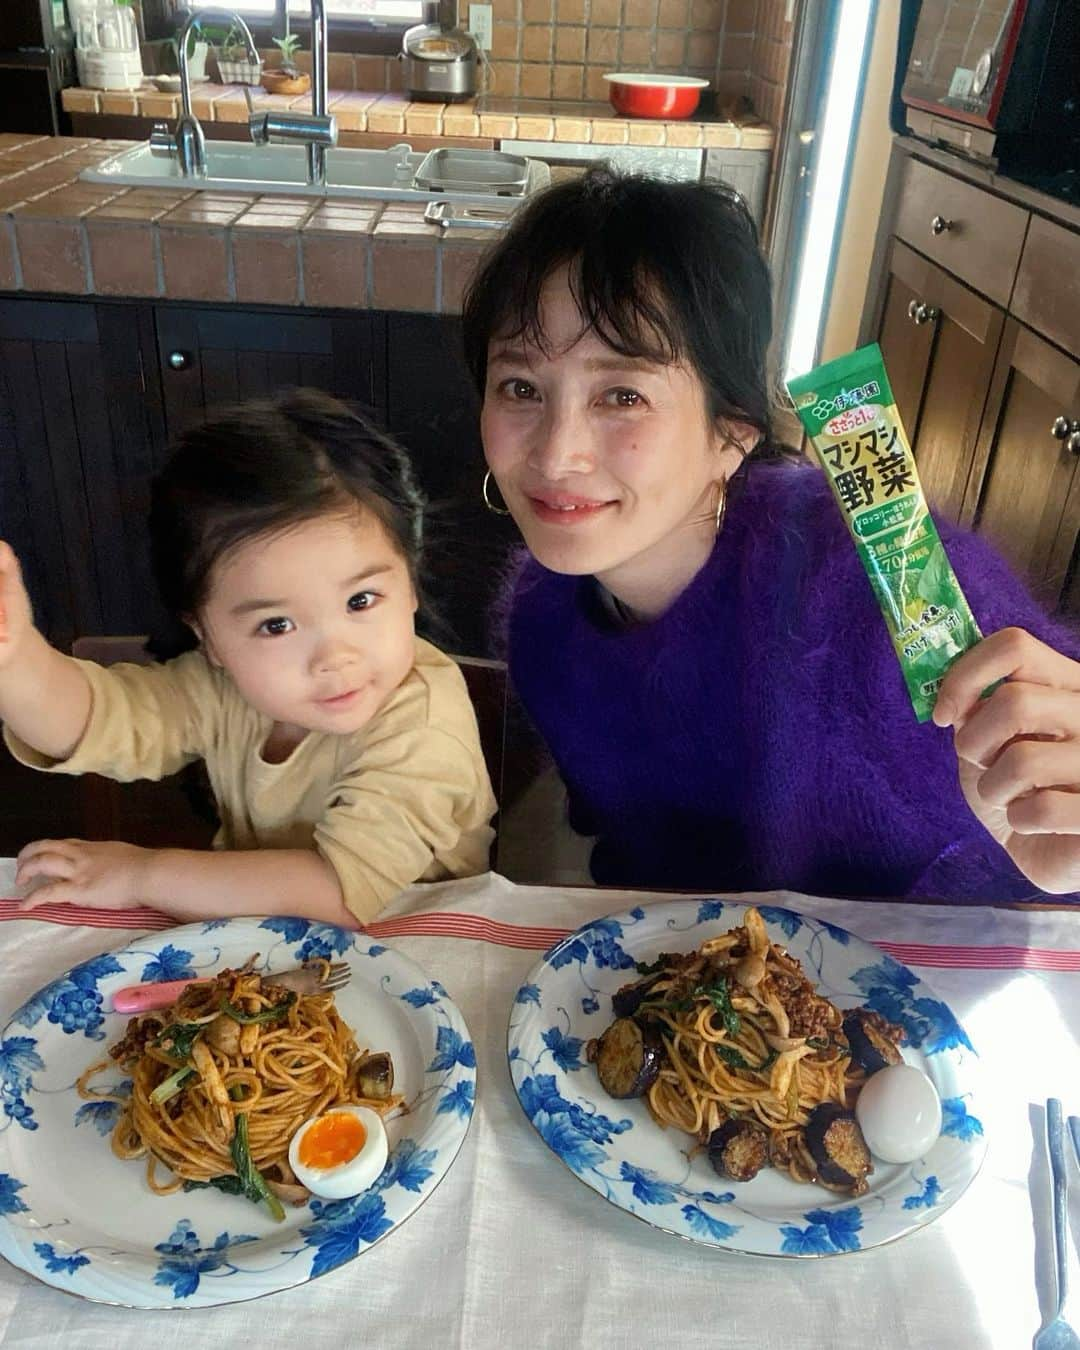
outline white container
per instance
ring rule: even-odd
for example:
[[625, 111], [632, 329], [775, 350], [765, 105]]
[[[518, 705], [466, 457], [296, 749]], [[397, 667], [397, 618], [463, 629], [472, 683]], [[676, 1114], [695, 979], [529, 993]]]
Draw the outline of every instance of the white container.
[[139, 89], [145, 81], [139, 54], [111, 51], [97, 50], [81, 51], [76, 49], [76, 65], [80, 84], [84, 87], [106, 91], [123, 90], [127, 91]]
[[95, 0], [91, 3], [80, 0], [72, 8], [72, 20], [76, 37], [76, 64], [80, 83], [86, 87], [108, 90], [130, 90], [140, 87], [144, 79], [137, 27], [132, 7], [107, 0]]

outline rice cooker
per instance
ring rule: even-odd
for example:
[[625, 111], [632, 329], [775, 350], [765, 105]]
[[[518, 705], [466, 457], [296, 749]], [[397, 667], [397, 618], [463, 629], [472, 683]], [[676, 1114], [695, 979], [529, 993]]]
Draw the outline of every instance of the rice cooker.
[[411, 99], [422, 101], [455, 102], [470, 98], [475, 94], [478, 58], [476, 42], [471, 35], [456, 26], [456, 0], [438, 0], [437, 4], [430, 1], [425, 6], [425, 22], [410, 28], [403, 34], [401, 58], [404, 63], [404, 87]]

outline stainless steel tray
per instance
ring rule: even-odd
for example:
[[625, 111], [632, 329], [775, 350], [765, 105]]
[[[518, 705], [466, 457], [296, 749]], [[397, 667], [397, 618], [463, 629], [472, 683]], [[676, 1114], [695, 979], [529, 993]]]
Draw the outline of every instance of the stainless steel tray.
[[437, 200], [429, 202], [423, 216], [426, 221], [440, 225], [444, 231], [455, 228], [488, 229], [504, 230], [512, 219], [515, 206], [497, 207], [479, 207], [456, 204], [446, 200]]
[[492, 150], [474, 150], [447, 147], [433, 150], [422, 161], [414, 177], [415, 187], [430, 191], [470, 191], [516, 196], [525, 195], [529, 176], [529, 161], [523, 157]]

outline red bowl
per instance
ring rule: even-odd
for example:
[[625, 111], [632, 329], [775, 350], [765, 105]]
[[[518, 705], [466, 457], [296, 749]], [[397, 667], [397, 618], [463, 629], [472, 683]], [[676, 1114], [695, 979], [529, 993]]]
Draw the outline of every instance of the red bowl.
[[708, 87], [708, 80], [683, 76], [667, 76], [645, 73], [606, 73], [603, 78], [608, 82], [610, 102], [617, 113], [626, 116], [675, 120], [690, 117], [697, 108], [702, 90]]

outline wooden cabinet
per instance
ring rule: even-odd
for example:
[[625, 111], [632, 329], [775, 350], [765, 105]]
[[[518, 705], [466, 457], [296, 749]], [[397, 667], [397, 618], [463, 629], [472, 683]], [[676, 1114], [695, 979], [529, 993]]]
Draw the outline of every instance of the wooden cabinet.
[[156, 309], [156, 340], [155, 367], [159, 375], [168, 429], [171, 435], [203, 417], [209, 409], [254, 398], [266, 398], [290, 386], [312, 386], [360, 404], [380, 418], [385, 410], [385, 340], [381, 318], [364, 312], [339, 316], [314, 313], [255, 311], [234, 307], [207, 309], [160, 305]]
[[927, 498], [933, 509], [952, 519], [960, 518], [1004, 318], [995, 306], [895, 239], [891, 254], [879, 340], [904, 424], [910, 437]]
[[[1000, 349], [978, 446], [972, 492], [976, 526], [1028, 580], [1038, 598], [1053, 608], [1069, 582], [1080, 535], [1080, 364], [1010, 318]], [[1065, 424], [1079, 428], [1074, 434]]]
[[162, 430], [144, 375], [142, 340], [150, 332], [148, 312], [140, 307], [23, 299], [0, 300], [0, 535], [10, 541], [20, 556], [38, 623], [53, 640], [65, 645], [80, 632], [127, 631], [144, 617], [144, 597], [152, 593], [145, 533], [145, 490]]
[[932, 509], [988, 536], [1046, 605], [1080, 617], [1080, 325], [1080, 211], [939, 152], [899, 141], [892, 152], [904, 160], [888, 177], [895, 189], [884, 205], [875, 253], [879, 270], [868, 291], [860, 339], [879, 340]]
[[266, 311], [174, 305], [41, 301], [16, 297], [0, 300], [0, 537], [10, 540], [22, 560], [39, 625], [54, 642], [66, 647], [75, 636], [153, 632], [162, 620], [149, 561], [148, 512], [151, 480], [166, 456], [170, 437], [217, 406], [274, 394], [287, 386], [312, 386], [364, 407], [407, 448], [431, 508], [426, 524], [426, 548], [443, 644], [467, 656], [488, 654], [489, 602], [494, 596], [515, 531], [481, 504], [483, 461], [478, 434], [478, 405], [462, 361], [457, 320], [419, 314]]
[[387, 428], [409, 451], [430, 504], [425, 533], [425, 550], [432, 606], [449, 628], [443, 643], [467, 654], [489, 655], [490, 609], [505, 571], [506, 556], [518, 536], [512, 522], [489, 511], [483, 504], [481, 490], [485, 467], [479, 433], [479, 404], [461, 354], [459, 320], [420, 314], [388, 314], [387, 319]]

